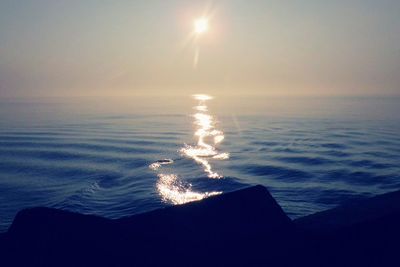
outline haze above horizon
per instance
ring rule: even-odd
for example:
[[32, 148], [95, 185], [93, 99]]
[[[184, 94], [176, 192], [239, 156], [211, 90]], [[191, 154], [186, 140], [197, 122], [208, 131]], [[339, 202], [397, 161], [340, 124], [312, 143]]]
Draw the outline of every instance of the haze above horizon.
[[[234, 94], [305, 96], [325, 95], [334, 96], [359, 95], [400, 95], [400, 15], [400, 2], [391, 0], [377, 1], [278, 1], [242, 1], [238, 0], [202, 1], [120, 1], [116, 2], [96, 1], [22, 1], [1, 0], [0, 5], [0, 99], [10, 98], [148, 95], [188, 95], [201, 92], [213, 95]], [[206, 30], [199, 39], [191, 36], [194, 21], [203, 17], [208, 19], [201, 25]], [[194, 68], [193, 57], [197, 61]]]

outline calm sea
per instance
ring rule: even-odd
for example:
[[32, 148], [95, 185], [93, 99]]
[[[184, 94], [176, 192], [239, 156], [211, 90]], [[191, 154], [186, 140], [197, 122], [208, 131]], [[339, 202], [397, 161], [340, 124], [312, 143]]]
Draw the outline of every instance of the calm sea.
[[18, 211], [26, 207], [45, 206], [116, 218], [143, 212], [169, 205], [179, 204], [257, 184], [266, 186], [288, 214], [294, 218], [330, 208], [344, 202], [400, 189], [400, 98], [379, 97], [359, 98], [303, 98], [233, 97], [198, 95], [176, 97], [133, 97], [121, 100], [105, 98], [96, 100], [68, 99], [7, 100], [0, 103], [0, 232], [6, 231]]

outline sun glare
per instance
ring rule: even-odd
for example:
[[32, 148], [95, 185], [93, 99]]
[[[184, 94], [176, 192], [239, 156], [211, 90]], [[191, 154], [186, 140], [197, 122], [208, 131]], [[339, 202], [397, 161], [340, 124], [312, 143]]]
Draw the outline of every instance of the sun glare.
[[196, 20], [195, 19], [194, 25], [195, 29], [195, 33], [200, 34], [204, 33], [208, 31], [209, 27], [208, 19], [203, 17], [204, 18], [200, 18]]

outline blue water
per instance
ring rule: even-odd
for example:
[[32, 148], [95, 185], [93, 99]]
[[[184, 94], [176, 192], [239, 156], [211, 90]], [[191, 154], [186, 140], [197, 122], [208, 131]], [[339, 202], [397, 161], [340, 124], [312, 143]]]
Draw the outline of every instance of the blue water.
[[[17, 211], [23, 208], [35, 206], [47, 206], [115, 218], [139, 213], [172, 204], [159, 193], [159, 172], [148, 167], [160, 159], [169, 159], [174, 163], [161, 167], [166, 171], [177, 175], [180, 184], [194, 192], [229, 192], [249, 185], [260, 184], [267, 186], [284, 210], [293, 218], [330, 208], [347, 201], [395, 190], [400, 188], [400, 123], [397, 100], [389, 99], [368, 100], [368, 105], [364, 105], [366, 100], [351, 100], [341, 105], [329, 104], [311, 108], [307, 104], [295, 109], [284, 105], [271, 109], [265, 108], [264, 103], [255, 101], [240, 107], [235, 103], [221, 107], [222, 100], [217, 98], [208, 102], [208, 112], [215, 121], [215, 128], [224, 132], [225, 139], [215, 147], [220, 151], [228, 153], [230, 158], [223, 160], [208, 159], [212, 169], [221, 175], [221, 179], [210, 178], [199, 163], [181, 153], [182, 146], [196, 144], [193, 109], [198, 103], [189, 96], [184, 96], [185, 104], [157, 105], [152, 110], [150, 103], [144, 108], [119, 109], [113, 111], [93, 109], [80, 110], [78, 105], [65, 105], [43, 102], [33, 103], [8, 101], [0, 104], [0, 231], [6, 231]], [[353, 103], [364, 102], [358, 106]]]

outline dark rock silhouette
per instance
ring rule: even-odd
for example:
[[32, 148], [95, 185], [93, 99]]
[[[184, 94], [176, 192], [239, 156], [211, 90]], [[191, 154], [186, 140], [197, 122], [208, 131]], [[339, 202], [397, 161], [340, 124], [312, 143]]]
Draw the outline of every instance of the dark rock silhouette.
[[48, 208], [35, 208], [23, 210], [18, 213], [12, 225], [7, 233], [0, 235], [0, 266], [400, 266], [398, 255], [400, 232], [400, 191], [376, 197], [291, 221], [276, 202], [265, 187], [255, 186], [249, 188], [208, 198], [201, 201], [157, 210], [116, 220], [112, 220], [90, 215], [85, 215]]

